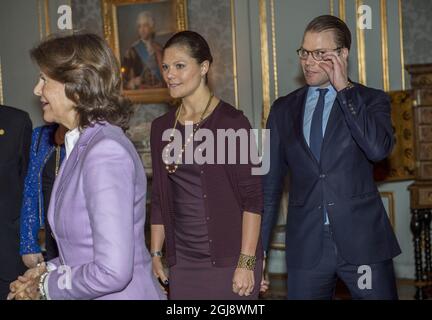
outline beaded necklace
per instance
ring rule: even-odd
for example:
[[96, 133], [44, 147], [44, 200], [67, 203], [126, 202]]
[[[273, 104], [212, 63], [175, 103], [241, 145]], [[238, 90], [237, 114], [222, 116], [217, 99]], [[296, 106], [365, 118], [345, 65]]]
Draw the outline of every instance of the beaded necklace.
[[170, 164], [168, 159], [169, 157], [169, 151], [171, 144], [174, 140], [174, 131], [176, 128], [181, 110], [183, 109], [183, 102], [180, 106], [177, 112], [176, 117], [173, 128], [170, 135], [170, 142], [165, 146], [163, 154], [164, 154], [164, 161], [166, 170], [171, 174], [175, 173], [182, 159], [182, 156], [187, 146], [191, 142], [194, 135], [197, 130], [202, 122], [214, 96], [211, 92], [209, 99], [205, 108], [200, 117], [200, 119], [194, 126], [193, 130], [182, 147], [181, 151], [174, 162]]

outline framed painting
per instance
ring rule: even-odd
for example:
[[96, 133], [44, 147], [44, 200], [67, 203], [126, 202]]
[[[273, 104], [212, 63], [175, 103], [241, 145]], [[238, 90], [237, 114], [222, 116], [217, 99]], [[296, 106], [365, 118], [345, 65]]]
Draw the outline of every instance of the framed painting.
[[381, 191], [380, 194], [384, 206], [391, 224], [394, 229], [395, 227], [395, 201], [393, 192], [387, 191]]
[[114, 52], [121, 66], [123, 93], [135, 103], [159, 103], [171, 101], [168, 91], [162, 75], [162, 49], [167, 40], [175, 33], [187, 29], [187, 17], [186, 0], [102, 0], [104, 35]]

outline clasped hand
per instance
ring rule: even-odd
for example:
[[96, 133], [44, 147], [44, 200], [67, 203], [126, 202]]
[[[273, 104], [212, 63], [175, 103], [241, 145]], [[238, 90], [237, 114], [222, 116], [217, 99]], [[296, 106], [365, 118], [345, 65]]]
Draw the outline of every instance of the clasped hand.
[[46, 266], [43, 262], [40, 266], [33, 268], [29, 269], [25, 272], [23, 276], [19, 276], [17, 280], [16, 280], [10, 284], [10, 292], [8, 296], [7, 295], [7, 300], [40, 300], [39, 285], [40, 277], [43, 273], [47, 271]]

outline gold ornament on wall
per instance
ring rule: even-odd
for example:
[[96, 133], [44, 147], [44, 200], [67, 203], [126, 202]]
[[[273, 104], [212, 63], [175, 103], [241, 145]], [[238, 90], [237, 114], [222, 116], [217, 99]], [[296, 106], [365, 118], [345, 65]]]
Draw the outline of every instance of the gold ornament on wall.
[[415, 171], [414, 135], [413, 118], [413, 113], [412, 109], [413, 101], [410, 91], [394, 91], [388, 93], [391, 99], [392, 113], [392, 122], [394, 131], [395, 143], [392, 153], [387, 159], [375, 165], [374, 174], [377, 181], [398, 181], [414, 179]]

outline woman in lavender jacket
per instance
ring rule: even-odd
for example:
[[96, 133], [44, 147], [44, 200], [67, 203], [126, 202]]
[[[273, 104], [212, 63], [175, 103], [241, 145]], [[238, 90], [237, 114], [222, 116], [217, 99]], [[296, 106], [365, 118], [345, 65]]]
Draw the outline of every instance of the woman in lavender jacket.
[[120, 72], [113, 53], [102, 39], [92, 34], [75, 35], [54, 38], [43, 42], [31, 51], [31, 55], [41, 69], [41, 77], [33, 92], [41, 99], [43, 111], [52, 113], [56, 121], [69, 129], [65, 136], [66, 156], [54, 185], [48, 213], [48, 220], [59, 248], [59, 257], [28, 271], [25, 275], [11, 284], [11, 292], [8, 298], [33, 299], [165, 299], [151, 270], [151, 258], [145, 246], [144, 235], [146, 191], [146, 177], [138, 154], [124, 133], [130, 116], [130, 105], [120, 94]]

